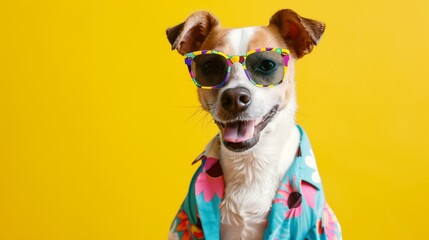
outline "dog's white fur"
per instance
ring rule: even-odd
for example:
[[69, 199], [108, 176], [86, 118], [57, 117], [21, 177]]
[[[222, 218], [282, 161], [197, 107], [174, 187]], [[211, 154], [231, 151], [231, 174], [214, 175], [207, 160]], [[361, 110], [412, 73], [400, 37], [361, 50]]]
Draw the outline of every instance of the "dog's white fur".
[[[227, 84], [219, 90], [198, 89], [198, 94], [202, 107], [211, 113], [212, 117], [218, 122], [224, 123], [229, 121], [261, 119], [265, 115], [275, 106], [280, 106], [275, 116], [261, 132], [258, 143], [249, 149], [241, 152], [231, 151], [222, 144], [220, 148], [220, 163], [223, 171], [225, 182], [225, 190], [224, 197], [221, 207], [221, 239], [225, 240], [244, 239], [248, 240], [257, 239], [262, 239], [273, 200], [282, 179], [294, 160], [299, 145], [300, 133], [295, 124], [295, 114], [297, 109], [294, 76], [296, 59], [310, 52], [319, 40], [324, 30], [324, 24], [310, 19], [303, 18], [291, 10], [285, 9], [277, 12], [271, 19], [269, 27], [253, 27], [222, 30], [218, 20], [208, 12], [197, 12], [191, 15], [185, 22], [167, 30], [167, 36], [173, 48], [178, 50], [181, 54], [202, 49], [213, 49], [224, 52], [229, 55], [243, 55], [252, 48], [261, 47], [276, 47], [287, 48], [292, 51], [288, 65], [287, 75], [281, 85], [271, 88], [262, 88], [254, 86], [248, 79], [239, 63], [234, 64]], [[251, 97], [251, 104], [233, 120], [225, 116], [220, 97], [225, 90], [239, 87], [249, 90]]]
[[[295, 124], [296, 101], [294, 91], [287, 106], [287, 107], [279, 111], [274, 118], [261, 133], [259, 143], [247, 151], [238, 153], [229, 150], [221, 144], [221, 155], [220, 159], [225, 181], [225, 195], [221, 209], [221, 239], [262, 239], [262, 235], [266, 226], [266, 218], [270, 210], [274, 196], [285, 173], [291, 165], [294, 159], [299, 143], [300, 134]], [[229, 84], [221, 90], [237, 87], [245, 87], [251, 91], [253, 104], [248, 109], [250, 117], [258, 117], [265, 114], [276, 104], [277, 98], [283, 95], [287, 87], [293, 87], [294, 60], [290, 60], [285, 83], [275, 88], [268, 89], [254, 87], [245, 76], [242, 67], [235, 63]], [[242, 55], [248, 51], [247, 47], [256, 28], [233, 29], [227, 36], [234, 55]]]

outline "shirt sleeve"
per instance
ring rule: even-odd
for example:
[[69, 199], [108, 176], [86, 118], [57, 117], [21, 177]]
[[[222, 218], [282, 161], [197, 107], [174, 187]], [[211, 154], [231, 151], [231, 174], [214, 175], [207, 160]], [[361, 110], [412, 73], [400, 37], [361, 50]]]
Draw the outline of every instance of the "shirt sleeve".
[[202, 230], [201, 223], [200, 219], [199, 219], [197, 207], [195, 195], [195, 180], [201, 171], [202, 167], [201, 165], [194, 175], [191, 182], [188, 193], [186, 197], [174, 219], [171, 225], [168, 240], [197, 240], [204, 239], [204, 235]]
[[310, 230], [307, 234], [305, 240], [341, 240], [342, 238], [341, 228], [339, 223], [334, 213], [327, 203], [325, 202], [324, 206], [317, 219], [316, 223]]

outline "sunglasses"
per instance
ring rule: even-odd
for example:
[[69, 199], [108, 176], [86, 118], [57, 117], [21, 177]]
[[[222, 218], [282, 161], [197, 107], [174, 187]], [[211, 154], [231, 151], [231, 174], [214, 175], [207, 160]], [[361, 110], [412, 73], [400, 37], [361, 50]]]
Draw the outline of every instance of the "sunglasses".
[[237, 62], [241, 64], [248, 79], [257, 87], [272, 87], [281, 84], [286, 74], [290, 54], [289, 50], [280, 48], [259, 48], [261, 49], [252, 50], [243, 55], [237, 55], [231, 56], [219, 51], [213, 50], [204, 50], [192, 52], [185, 54], [185, 63], [188, 67], [191, 78], [197, 87], [205, 89], [219, 89], [227, 83], [233, 64]]

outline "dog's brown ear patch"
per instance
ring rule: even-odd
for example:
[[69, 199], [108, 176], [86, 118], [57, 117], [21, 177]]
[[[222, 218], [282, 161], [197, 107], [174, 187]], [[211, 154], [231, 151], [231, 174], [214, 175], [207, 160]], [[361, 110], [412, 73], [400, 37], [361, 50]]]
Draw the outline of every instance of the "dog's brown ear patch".
[[289, 48], [295, 53], [296, 57], [300, 58], [306, 54], [310, 53], [314, 45], [318, 43], [325, 30], [325, 24], [311, 19], [303, 18], [293, 11], [289, 9], [284, 9], [279, 11], [272, 16], [270, 20], [270, 26], [275, 26], [279, 31], [283, 39]]
[[219, 26], [219, 21], [213, 15], [208, 12], [203, 11], [199, 11], [194, 13], [186, 19], [186, 21], [176, 26], [167, 29], [166, 33], [169, 41], [172, 46], [172, 50], [176, 49], [182, 55], [186, 53], [199, 50], [199, 49], [206, 38], [209, 34], [215, 27]]

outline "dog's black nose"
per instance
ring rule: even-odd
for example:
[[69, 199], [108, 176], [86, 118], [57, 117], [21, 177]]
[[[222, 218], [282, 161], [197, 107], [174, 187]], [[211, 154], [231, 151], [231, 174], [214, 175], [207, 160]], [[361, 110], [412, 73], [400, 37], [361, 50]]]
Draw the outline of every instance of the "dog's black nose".
[[241, 87], [237, 87], [239, 88], [234, 88], [228, 89], [223, 92], [221, 96], [221, 105], [224, 110], [228, 112], [235, 113], [239, 113], [247, 109], [251, 102], [251, 95], [249, 90], [245, 88]]

